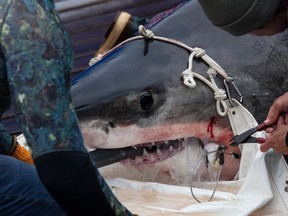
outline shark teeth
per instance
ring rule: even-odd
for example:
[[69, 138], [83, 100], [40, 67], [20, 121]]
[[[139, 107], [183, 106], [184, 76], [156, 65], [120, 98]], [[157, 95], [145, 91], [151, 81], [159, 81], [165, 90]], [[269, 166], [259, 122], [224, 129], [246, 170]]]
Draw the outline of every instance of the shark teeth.
[[157, 148], [157, 154], [159, 154], [159, 156], [162, 152], [161, 153], [160, 149]]
[[143, 156], [145, 156], [149, 155], [149, 154], [144, 148], [143, 152]]
[[144, 155], [135, 157], [136, 158], [128, 159], [132, 164], [141, 165], [139, 164], [155, 163], [166, 159], [175, 155], [179, 152], [186, 148], [189, 145], [194, 145], [196, 144], [202, 146], [202, 141], [197, 138], [192, 137], [194, 138], [181, 138], [173, 140], [157, 141], [154, 142], [141, 144], [134, 146], [135, 149], [143, 148], [143, 154]]

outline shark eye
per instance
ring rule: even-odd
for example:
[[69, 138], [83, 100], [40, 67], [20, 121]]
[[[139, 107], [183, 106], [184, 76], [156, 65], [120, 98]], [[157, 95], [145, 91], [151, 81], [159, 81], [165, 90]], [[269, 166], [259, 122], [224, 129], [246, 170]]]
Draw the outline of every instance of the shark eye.
[[142, 110], [147, 111], [152, 108], [154, 104], [154, 100], [152, 94], [148, 93], [150, 92], [145, 92], [141, 95], [140, 99], [140, 103]]

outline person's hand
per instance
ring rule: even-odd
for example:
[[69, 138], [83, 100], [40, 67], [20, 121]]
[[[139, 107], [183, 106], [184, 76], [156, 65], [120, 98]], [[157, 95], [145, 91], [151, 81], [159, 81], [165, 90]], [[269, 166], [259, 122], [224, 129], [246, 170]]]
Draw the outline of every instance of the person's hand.
[[276, 99], [270, 108], [266, 119], [264, 122], [268, 125], [271, 125], [271, 127], [270, 127], [265, 130], [268, 135], [273, 132], [276, 128], [282, 125], [287, 125], [288, 123], [288, 93], [285, 93], [285, 94]]
[[276, 99], [270, 108], [266, 119], [264, 122], [268, 125], [272, 126], [268, 128], [264, 131], [266, 131], [267, 141], [262, 144], [260, 148], [261, 151], [265, 152], [272, 147], [274, 151], [278, 153], [288, 154], [288, 149], [286, 143], [286, 137], [288, 130], [288, 93], [285, 93], [285, 94]]
[[278, 117], [275, 123], [271, 124], [270, 122], [271, 122], [268, 118], [267, 116], [267, 119], [263, 122], [266, 124], [271, 126], [266, 129], [265, 128], [266, 136], [269, 137], [271, 133], [279, 127], [283, 125], [288, 125], [288, 113], [284, 113], [284, 114], [278, 116]]
[[[286, 125], [288, 122], [286, 122], [286, 118], [288, 121], [288, 92], [283, 95], [277, 98], [274, 102], [270, 108], [266, 119], [265, 122], [268, 125], [278, 124], [281, 125]], [[282, 116], [281, 117], [281, 118], [278, 117]], [[286, 117], [287, 115], [287, 119]]]
[[286, 137], [288, 130], [288, 125], [280, 125], [270, 134], [267, 137], [267, 141], [262, 144], [261, 143], [260, 149], [262, 152], [266, 152], [267, 151], [271, 148], [277, 153], [281, 153], [285, 155], [288, 155], [288, 148], [286, 142]]

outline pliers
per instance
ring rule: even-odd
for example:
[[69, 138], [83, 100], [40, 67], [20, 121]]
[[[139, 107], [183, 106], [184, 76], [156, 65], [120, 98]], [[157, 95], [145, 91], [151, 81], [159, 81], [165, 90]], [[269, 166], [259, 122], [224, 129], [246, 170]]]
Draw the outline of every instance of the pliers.
[[257, 126], [246, 131], [241, 134], [234, 136], [230, 141], [230, 146], [238, 146], [239, 144], [246, 143], [264, 143], [266, 140], [266, 138], [256, 137], [252, 137], [251, 135], [258, 131], [260, 131], [264, 130], [270, 126], [264, 123], [262, 123]]

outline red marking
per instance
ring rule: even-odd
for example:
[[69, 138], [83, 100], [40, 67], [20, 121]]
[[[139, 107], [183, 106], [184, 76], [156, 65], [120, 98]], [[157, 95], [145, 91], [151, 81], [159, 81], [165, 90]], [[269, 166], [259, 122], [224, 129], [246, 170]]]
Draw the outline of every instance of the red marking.
[[209, 124], [208, 123], [207, 132], [210, 133], [210, 138], [214, 138], [213, 129], [213, 124], [215, 119], [216, 118], [212, 117]]

